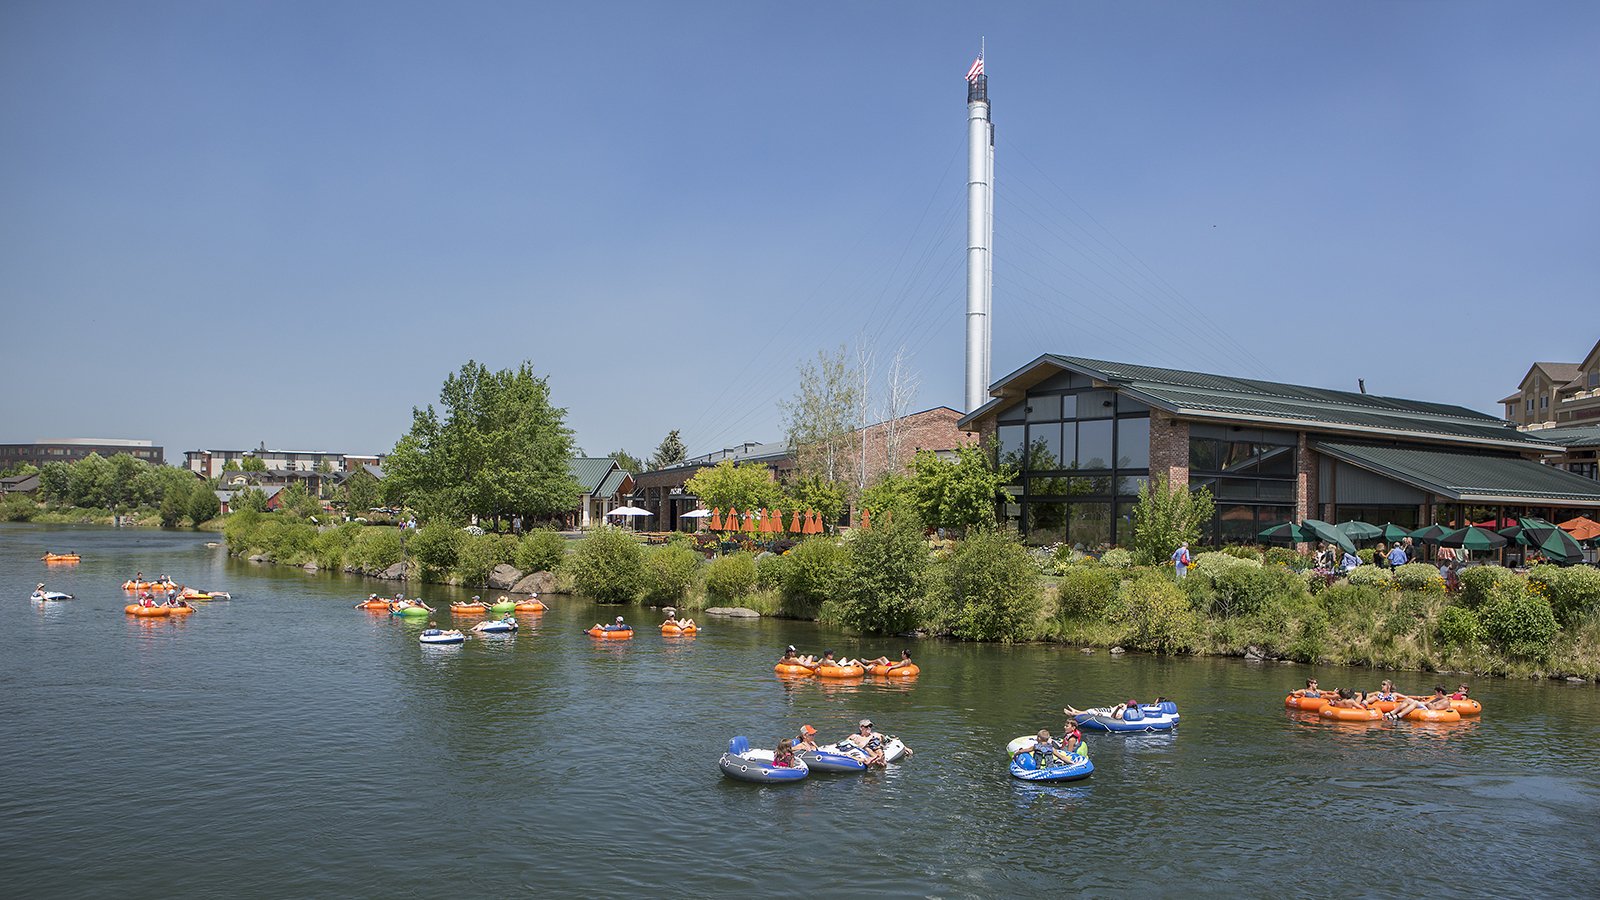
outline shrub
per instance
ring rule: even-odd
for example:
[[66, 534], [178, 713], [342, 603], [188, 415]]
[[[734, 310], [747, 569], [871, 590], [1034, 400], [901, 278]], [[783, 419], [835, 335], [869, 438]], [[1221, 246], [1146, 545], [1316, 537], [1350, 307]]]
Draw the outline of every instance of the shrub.
[[785, 555], [767, 552], [756, 556], [756, 576], [757, 584], [761, 589], [781, 592], [786, 584], [789, 572], [792, 567], [790, 558]]
[[1301, 572], [1300, 575], [1308, 591], [1312, 596], [1316, 596], [1326, 589], [1336, 584], [1338, 580], [1337, 573], [1313, 569], [1308, 569]]
[[753, 554], [741, 551], [723, 556], [713, 561], [707, 566], [705, 580], [707, 592], [714, 597], [729, 601], [735, 601], [746, 596], [755, 589], [757, 581], [757, 566]]
[[1081, 618], [1104, 619], [1115, 603], [1119, 586], [1119, 578], [1114, 572], [1098, 567], [1074, 567], [1064, 574], [1057, 586], [1057, 611], [1060, 618]]
[[31, 520], [37, 512], [37, 503], [24, 494], [7, 494], [0, 501], [0, 521], [11, 522], [26, 522]]
[[1261, 551], [1253, 547], [1238, 545], [1227, 545], [1220, 549], [1222, 553], [1236, 558], [1248, 560], [1260, 563], [1264, 561], [1264, 557]]
[[514, 565], [520, 570], [526, 573], [545, 571], [555, 572], [559, 570], [568, 553], [568, 540], [554, 529], [541, 529], [526, 533], [518, 543], [513, 558]]
[[826, 600], [833, 595], [841, 578], [847, 573], [850, 563], [850, 554], [845, 548], [831, 538], [819, 536], [807, 540], [790, 551], [786, 558], [788, 562], [787, 579], [783, 589], [784, 609], [786, 614], [802, 618], [815, 618]]
[[1477, 614], [1469, 609], [1457, 606], [1446, 606], [1440, 613], [1435, 625], [1435, 636], [1442, 645], [1470, 648], [1482, 642], [1484, 638], [1484, 630]]
[[1379, 589], [1367, 585], [1335, 584], [1320, 592], [1316, 597], [1320, 605], [1335, 617], [1357, 617], [1365, 619], [1374, 619], [1379, 610], [1387, 606], [1386, 598]]
[[592, 531], [588, 537], [581, 541], [564, 563], [564, 568], [573, 575], [575, 588], [581, 594], [598, 602], [617, 603], [632, 601], [640, 595], [645, 585], [645, 566], [643, 549], [637, 541], [627, 533], [611, 526], [602, 526]]
[[377, 570], [387, 569], [401, 560], [401, 544], [399, 530], [395, 528], [367, 526], [360, 529], [356, 534], [347, 561], [366, 569]]
[[1356, 554], [1363, 566], [1371, 566], [1375, 564], [1375, 548], [1362, 548], [1357, 550]]
[[520, 548], [520, 542], [511, 536], [492, 534], [474, 535], [465, 533], [457, 543], [457, 559], [454, 570], [462, 584], [475, 587], [486, 586], [491, 572], [498, 565], [510, 562], [516, 550]]
[[651, 552], [646, 556], [646, 571], [644, 595], [647, 602], [659, 606], [682, 606], [700, 570], [701, 557], [689, 547], [669, 545]]
[[1210, 607], [1213, 613], [1224, 617], [1249, 615], [1264, 608], [1275, 599], [1301, 595], [1303, 587], [1300, 577], [1282, 568], [1247, 564], [1230, 567], [1219, 573], [1212, 583], [1214, 594]]
[[1587, 566], [1575, 566], [1557, 569], [1548, 580], [1546, 595], [1558, 620], [1564, 625], [1569, 626], [1583, 620], [1600, 608], [1600, 570]]
[[1039, 575], [1027, 552], [1020, 544], [992, 528], [971, 529], [950, 558], [941, 562], [929, 582], [929, 601], [935, 616], [947, 624], [950, 634], [961, 639], [1011, 641], [1032, 638], [1035, 633], [1043, 601], [1039, 583]]
[[1537, 660], [1547, 659], [1559, 627], [1549, 601], [1533, 593], [1522, 580], [1502, 581], [1491, 588], [1489, 596], [1482, 606], [1480, 617], [1486, 634], [1494, 644], [1509, 655]]
[[410, 553], [424, 569], [436, 573], [450, 572], [456, 565], [459, 545], [464, 533], [442, 521], [434, 521], [417, 530], [409, 540]]
[[1260, 567], [1260, 563], [1253, 560], [1242, 559], [1225, 553], [1212, 551], [1200, 553], [1194, 556], [1188, 577], [1200, 576], [1213, 583], [1224, 572], [1240, 567]]
[[1130, 569], [1133, 564], [1133, 557], [1130, 551], [1119, 548], [1115, 548], [1106, 551], [1100, 558], [1101, 563], [1107, 566], [1118, 569]]
[[1297, 572], [1308, 570], [1314, 567], [1314, 560], [1310, 555], [1302, 554], [1290, 549], [1281, 547], [1275, 547], [1266, 549], [1263, 561], [1269, 565], [1280, 565]]
[[1203, 636], [1200, 620], [1180, 588], [1163, 574], [1151, 572], [1123, 582], [1118, 593], [1118, 614], [1129, 628], [1129, 642], [1135, 649], [1164, 654], [1175, 654], [1198, 648]]
[[1407, 563], [1393, 570], [1392, 577], [1394, 585], [1402, 590], [1429, 593], [1443, 593], [1445, 585], [1436, 567], [1427, 563]]
[[1510, 570], [1500, 566], [1487, 565], [1466, 567], [1458, 572], [1463, 604], [1472, 609], [1479, 609], [1485, 605], [1497, 585], [1512, 583], [1522, 584], [1522, 579]]
[[1373, 565], [1363, 565], [1351, 571], [1348, 576], [1349, 584], [1359, 586], [1368, 586], [1382, 589], [1386, 589], [1392, 586], [1393, 578], [1390, 570]]
[[338, 569], [343, 567], [347, 555], [354, 542], [356, 532], [360, 525], [331, 528], [323, 531], [316, 537], [314, 553], [317, 565], [324, 569]]
[[896, 516], [891, 524], [855, 534], [847, 547], [848, 560], [836, 594], [823, 606], [822, 617], [868, 633], [899, 633], [915, 627], [917, 607], [922, 596], [922, 581], [929, 563], [929, 555], [921, 533], [921, 526], [914, 516]]

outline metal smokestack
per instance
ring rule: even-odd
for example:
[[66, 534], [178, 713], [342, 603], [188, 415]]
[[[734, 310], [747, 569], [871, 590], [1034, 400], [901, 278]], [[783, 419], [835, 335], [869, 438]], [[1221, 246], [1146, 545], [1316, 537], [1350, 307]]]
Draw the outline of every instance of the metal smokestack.
[[969, 76], [968, 105], [969, 154], [968, 203], [967, 316], [965, 373], [965, 398], [967, 412], [974, 410], [983, 404], [990, 378], [991, 245], [992, 233], [993, 128], [991, 123], [986, 81], [981, 56]]

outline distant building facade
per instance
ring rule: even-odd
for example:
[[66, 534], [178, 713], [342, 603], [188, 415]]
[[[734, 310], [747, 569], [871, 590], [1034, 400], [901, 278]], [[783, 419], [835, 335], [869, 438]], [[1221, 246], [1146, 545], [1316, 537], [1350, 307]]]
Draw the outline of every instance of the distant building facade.
[[628, 497], [635, 490], [632, 476], [610, 457], [594, 458], [576, 457], [569, 460], [569, 471], [580, 486], [581, 494], [577, 510], [568, 515], [568, 526], [585, 529], [606, 523], [606, 515], [610, 510], [628, 505]]
[[94, 453], [104, 457], [124, 453], [153, 464], [165, 464], [164, 448], [153, 441], [93, 438], [36, 440], [29, 443], [14, 443], [0, 444], [0, 469], [6, 469], [21, 463], [28, 463], [40, 467], [49, 462], [76, 462]]
[[263, 445], [255, 450], [193, 450], [185, 452], [185, 467], [205, 478], [219, 477], [232, 463], [234, 468], [242, 468], [245, 459], [252, 458], [261, 461], [268, 469], [296, 472], [317, 472], [326, 466], [329, 474], [341, 474], [364, 465], [381, 466], [385, 457], [381, 455], [346, 454], [341, 452], [268, 449]]
[[1584, 424], [1600, 425], [1600, 341], [1596, 342], [1582, 362], [1537, 362], [1532, 364], [1519, 384], [1519, 391], [1502, 399], [1506, 418], [1523, 430], [1537, 430]]

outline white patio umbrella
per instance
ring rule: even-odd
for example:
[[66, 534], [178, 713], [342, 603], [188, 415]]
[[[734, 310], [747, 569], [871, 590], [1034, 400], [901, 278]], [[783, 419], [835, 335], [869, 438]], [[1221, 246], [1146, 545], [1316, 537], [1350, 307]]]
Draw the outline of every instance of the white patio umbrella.
[[632, 517], [653, 515], [653, 513], [641, 508], [630, 506], [623, 506], [611, 510], [606, 513], [607, 516], [625, 516]]
[[682, 514], [679, 518], [705, 518], [709, 517], [713, 514], [710, 510], [702, 509], [698, 509]]

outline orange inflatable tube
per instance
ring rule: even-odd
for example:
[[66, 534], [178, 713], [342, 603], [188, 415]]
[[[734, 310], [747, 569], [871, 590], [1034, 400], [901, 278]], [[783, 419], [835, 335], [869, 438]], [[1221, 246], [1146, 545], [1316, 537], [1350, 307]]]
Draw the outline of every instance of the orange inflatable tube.
[[868, 672], [874, 676], [893, 677], [915, 677], [920, 674], [920, 668], [914, 664], [892, 668], [887, 665], [880, 664], [869, 667]]
[[1480, 715], [1482, 711], [1482, 706], [1480, 702], [1469, 698], [1470, 699], [1451, 700], [1452, 709], [1462, 716], [1469, 716]]
[[1328, 697], [1308, 697], [1289, 694], [1284, 701], [1287, 709], [1312, 712], [1319, 710], [1328, 703]]
[[675, 635], [693, 635], [697, 633], [697, 625], [691, 625], [687, 627], [683, 627], [670, 623], [663, 623], [661, 626], [661, 634], [670, 636]]
[[1353, 722], [1366, 721], [1380, 721], [1383, 715], [1378, 709], [1369, 709], [1336, 707], [1324, 705], [1319, 711], [1319, 716], [1329, 720]]
[[450, 609], [451, 613], [460, 615], [483, 614], [487, 612], [487, 606], [480, 604], [451, 604]]
[[358, 608], [369, 610], [390, 610], [392, 607], [392, 602], [383, 600], [368, 600], [358, 605]]
[[1461, 721], [1461, 714], [1454, 709], [1441, 710], [1425, 709], [1414, 709], [1403, 716], [1408, 721], [1442, 723], [1452, 723]]
[[79, 562], [82, 558], [77, 554], [64, 554], [46, 553], [41, 559], [46, 562]]
[[125, 605], [125, 613], [139, 617], [158, 617], [170, 615], [172, 607], [145, 607], [135, 604]]
[[817, 669], [816, 674], [823, 678], [852, 678], [864, 676], [866, 671], [862, 666], [857, 665], [845, 666], [829, 665], [823, 664]]
[[599, 627], [593, 627], [584, 632], [593, 637], [611, 640], [619, 640], [630, 639], [634, 636], [634, 632], [632, 628], [607, 630]]
[[196, 610], [192, 607], [184, 606], [165, 607], [169, 615], [183, 615], [192, 614]]
[[774, 671], [780, 675], [810, 676], [815, 674], [811, 669], [804, 666], [791, 664], [779, 663], [774, 665]]
[[542, 612], [547, 610], [548, 608], [543, 602], [536, 600], [516, 603], [514, 607], [514, 611], [519, 612]]

